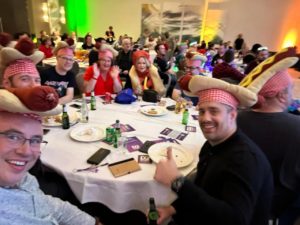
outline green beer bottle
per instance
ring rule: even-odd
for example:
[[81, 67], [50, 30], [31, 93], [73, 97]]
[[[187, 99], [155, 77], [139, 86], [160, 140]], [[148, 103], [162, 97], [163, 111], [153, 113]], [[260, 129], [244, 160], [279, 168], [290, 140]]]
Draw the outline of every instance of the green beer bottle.
[[64, 129], [68, 129], [70, 128], [69, 117], [67, 112], [67, 108], [66, 105], [63, 105], [62, 121], [62, 128]]
[[92, 91], [91, 94], [90, 109], [92, 110], [96, 110], [96, 100], [94, 91]]

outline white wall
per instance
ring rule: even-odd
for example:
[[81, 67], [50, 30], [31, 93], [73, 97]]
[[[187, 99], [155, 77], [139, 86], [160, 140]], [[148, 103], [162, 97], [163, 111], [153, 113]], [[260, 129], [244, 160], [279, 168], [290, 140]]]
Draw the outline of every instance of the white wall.
[[[278, 50], [278, 38], [283, 20], [287, 12], [288, 7], [292, 0], [223, 0], [209, 0], [209, 7], [219, 5], [225, 13], [224, 21], [224, 35], [223, 39], [226, 41], [234, 41], [238, 33], [243, 33], [246, 41], [250, 48], [255, 42], [257, 42], [267, 46], [272, 50]], [[182, 1], [184, 0], [131, 0], [90, 0], [89, 3], [90, 16], [92, 23], [90, 32], [96, 37], [103, 36], [109, 25], [113, 26], [117, 37], [122, 34], [126, 33], [137, 39], [141, 32], [141, 5], [145, 3], [175, 2], [179, 2], [183, 4], [205, 4], [205, 0], [200, 1], [196, 0]]]
[[255, 43], [260, 43], [267, 46], [272, 50], [278, 50], [278, 39], [280, 35], [280, 31], [282, 27], [282, 23], [286, 15], [291, 0], [231, 0], [226, 3], [227, 14], [225, 31], [224, 40], [229, 40], [233, 41], [236, 37], [238, 33], [243, 33], [248, 46], [251, 47]]
[[108, 26], [113, 25], [116, 37], [125, 33], [131, 36], [136, 40], [140, 36], [141, 30], [141, 8], [142, 4], [158, 3], [165, 2], [178, 2], [184, 4], [200, 4], [201, 2], [205, 2], [205, 0], [146, 0], [148, 1], [142, 0], [90, 0], [89, 3], [90, 15], [93, 26], [90, 31], [96, 37], [100, 36], [104, 36], [105, 31], [108, 29]]

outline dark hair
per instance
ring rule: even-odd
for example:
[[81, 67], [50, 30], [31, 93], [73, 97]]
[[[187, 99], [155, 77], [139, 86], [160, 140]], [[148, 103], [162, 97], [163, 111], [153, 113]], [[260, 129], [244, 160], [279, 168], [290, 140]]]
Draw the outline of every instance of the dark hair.
[[12, 39], [12, 36], [8, 33], [3, 32], [1, 33], [0, 34], [0, 46], [1, 44], [4, 48], [5, 47], [9, 44]]
[[159, 43], [155, 46], [155, 51], [158, 52], [159, 48], [161, 45], [165, 46], [165, 44], [161, 42]]
[[[46, 44], [47, 40], [51, 40], [52, 39], [48, 36], [44, 36], [41, 40], [41, 44], [44, 45]], [[51, 44], [50, 43], [50, 45], [51, 45]]]
[[234, 59], [234, 51], [230, 49], [226, 51], [224, 55], [224, 61], [227, 63], [229, 63], [233, 61]]
[[253, 45], [251, 49], [251, 50], [253, 53], [257, 53], [258, 48], [262, 47], [262, 45], [258, 43], [257, 43]]

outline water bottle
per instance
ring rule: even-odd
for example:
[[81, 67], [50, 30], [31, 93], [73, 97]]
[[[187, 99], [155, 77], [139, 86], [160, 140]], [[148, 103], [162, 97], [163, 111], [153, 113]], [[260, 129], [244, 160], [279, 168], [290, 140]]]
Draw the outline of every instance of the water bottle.
[[65, 129], [69, 129], [70, 127], [69, 117], [67, 112], [67, 108], [66, 105], [63, 105], [62, 121], [62, 128]]
[[86, 100], [86, 96], [84, 92], [82, 95], [82, 99], [81, 114], [81, 122], [83, 123], [87, 123], [88, 121], [88, 109], [89, 111]]
[[91, 94], [90, 109], [92, 110], [96, 110], [96, 100], [94, 91], [92, 91]]
[[184, 113], [183, 111], [182, 124], [187, 125], [188, 124], [189, 114], [189, 113], [188, 109], [185, 109]]
[[149, 210], [148, 217], [149, 225], [157, 225], [157, 220], [159, 216], [158, 212], [156, 208], [155, 201], [153, 197], [149, 198]]

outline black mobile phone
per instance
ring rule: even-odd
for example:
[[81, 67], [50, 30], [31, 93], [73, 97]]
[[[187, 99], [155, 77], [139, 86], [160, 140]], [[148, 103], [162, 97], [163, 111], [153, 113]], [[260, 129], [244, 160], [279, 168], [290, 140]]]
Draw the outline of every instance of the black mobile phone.
[[108, 154], [110, 154], [111, 151], [107, 149], [103, 148], [100, 148], [100, 149], [96, 151], [93, 155], [88, 158], [87, 161], [89, 164], [93, 164], [97, 165], [102, 161], [103, 161]]
[[148, 153], [148, 149], [154, 144], [156, 143], [152, 141], [145, 141], [145, 142], [141, 147], [139, 150], [139, 151], [144, 153]]
[[80, 109], [81, 107], [81, 105], [77, 104], [72, 104], [69, 106], [77, 109]]
[[169, 105], [171, 106], [167, 106], [166, 109], [170, 111], [174, 111], [175, 109], [175, 105]]

